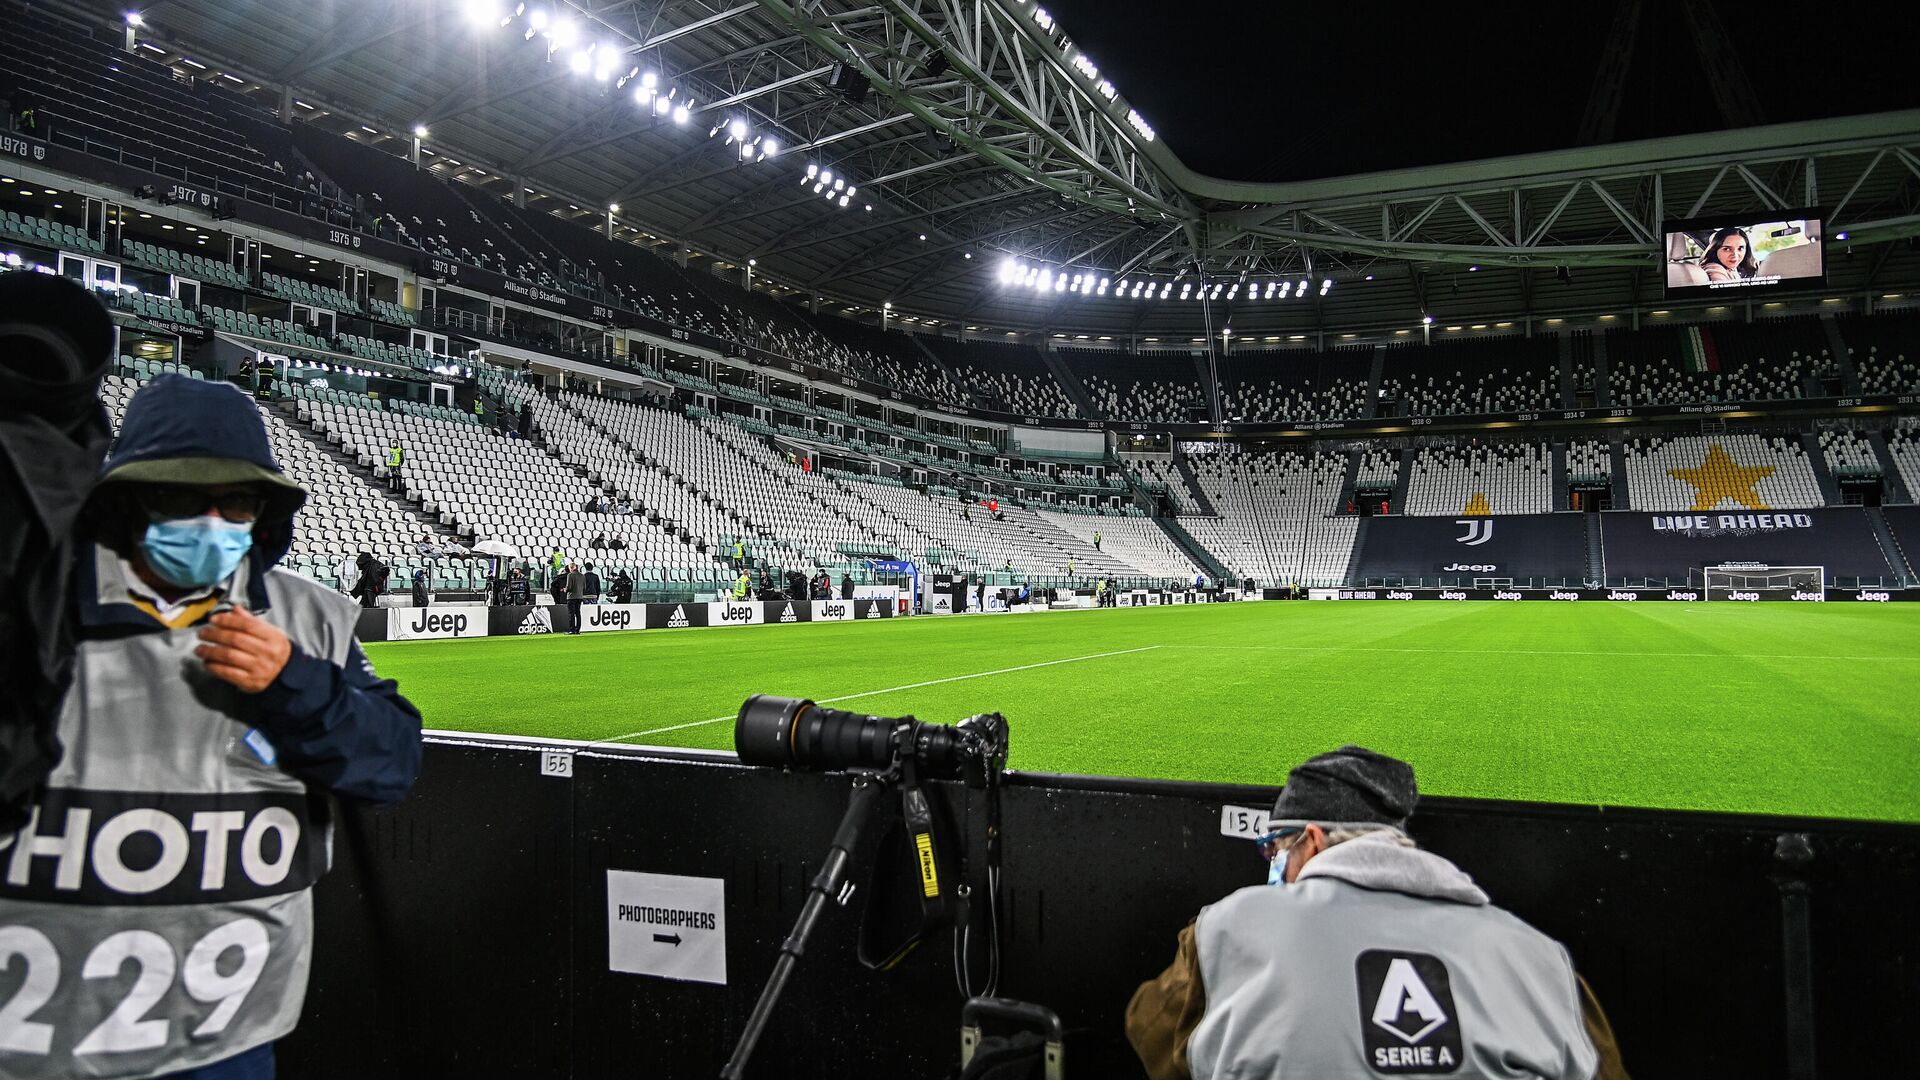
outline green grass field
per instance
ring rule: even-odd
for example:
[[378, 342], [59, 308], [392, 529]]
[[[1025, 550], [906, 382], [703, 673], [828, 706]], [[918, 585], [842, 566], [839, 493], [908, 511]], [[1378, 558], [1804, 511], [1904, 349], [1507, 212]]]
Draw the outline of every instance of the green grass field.
[[397, 679], [433, 728], [673, 746], [730, 748], [733, 713], [752, 692], [805, 697], [851, 710], [945, 721], [996, 709], [1009, 719], [1015, 769], [1277, 784], [1297, 759], [1351, 741], [1411, 760], [1427, 794], [1544, 801], [1920, 821], [1920, 604], [1276, 603], [1109, 610], [1027, 616], [938, 618], [368, 645], [380, 673]]

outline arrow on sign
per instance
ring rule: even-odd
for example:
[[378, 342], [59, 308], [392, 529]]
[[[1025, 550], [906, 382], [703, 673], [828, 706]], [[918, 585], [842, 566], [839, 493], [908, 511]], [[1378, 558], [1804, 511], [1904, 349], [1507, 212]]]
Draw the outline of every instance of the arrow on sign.
[[671, 944], [677, 948], [682, 940], [679, 935], [675, 934], [671, 935], [655, 933], [652, 939], [657, 943], [667, 943]]

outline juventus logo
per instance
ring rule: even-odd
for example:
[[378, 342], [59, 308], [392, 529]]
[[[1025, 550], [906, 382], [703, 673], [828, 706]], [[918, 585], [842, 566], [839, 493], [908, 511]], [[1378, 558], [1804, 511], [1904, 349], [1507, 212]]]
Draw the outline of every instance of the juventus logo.
[[1456, 524], [1466, 525], [1467, 530], [1463, 535], [1455, 538], [1456, 542], [1470, 546], [1478, 546], [1491, 540], [1493, 535], [1493, 521], [1488, 518], [1470, 518], [1466, 519], [1456, 519]]

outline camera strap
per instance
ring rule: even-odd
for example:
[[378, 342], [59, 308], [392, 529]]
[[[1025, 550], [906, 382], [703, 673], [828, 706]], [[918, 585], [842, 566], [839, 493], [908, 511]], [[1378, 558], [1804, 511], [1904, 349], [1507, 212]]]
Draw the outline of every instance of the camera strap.
[[[921, 941], [951, 922], [955, 880], [950, 857], [951, 830], [920, 784], [912, 755], [903, 760], [899, 782], [901, 814], [891, 815], [876, 847], [860, 931], [859, 958], [869, 969], [886, 970], [901, 962]], [[908, 924], [906, 912], [918, 910], [918, 923]]]

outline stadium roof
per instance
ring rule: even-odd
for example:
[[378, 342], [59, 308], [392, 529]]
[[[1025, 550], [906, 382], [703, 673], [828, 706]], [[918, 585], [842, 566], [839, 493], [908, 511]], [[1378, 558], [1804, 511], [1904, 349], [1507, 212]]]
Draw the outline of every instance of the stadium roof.
[[[1327, 336], [1417, 324], [1424, 313], [1455, 322], [1601, 312], [1646, 304], [1659, 296], [1657, 228], [1666, 218], [1826, 204], [1862, 257], [1830, 259], [1835, 294], [1920, 283], [1920, 259], [1902, 239], [1919, 234], [1920, 110], [1777, 125], [1317, 180], [1275, 183], [1223, 180], [1191, 170], [1062, 25], [1032, 0], [657, 0], [414, 0], [398, 5], [367, 0], [254, 0], [239, 18], [229, 0], [164, 0], [143, 9], [143, 34], [165, 58], [189, 58], [229, 75], [286, 116], [404, 154], [418, 125], [435, 173], [589, 221], [613, 204], [636, 241], [685, 248], [731, 273], [752, 260], [755, 284], [859, 314], [882, 307], [932, 324], [1182, 340], [1230, 323], [1241, 335]], [[1204, 271], [1209, 280], [1287, 283], [1288, 299], [1180, 304], [1177, 291]], [[1042, 291], [1000, 281], [1008, 262], [1097, 283]], [[99, 0], [60, 0], [55, 9], [98, 23], [118, 23], [122, 8]], [[1152, 284], [1166, 302], [1099, 294], [1100, 280]], [[858, 189], [841, 204], [806, 180], [810, 165]], [[1273, 114], [1248, 102], [1249, 124]]]

